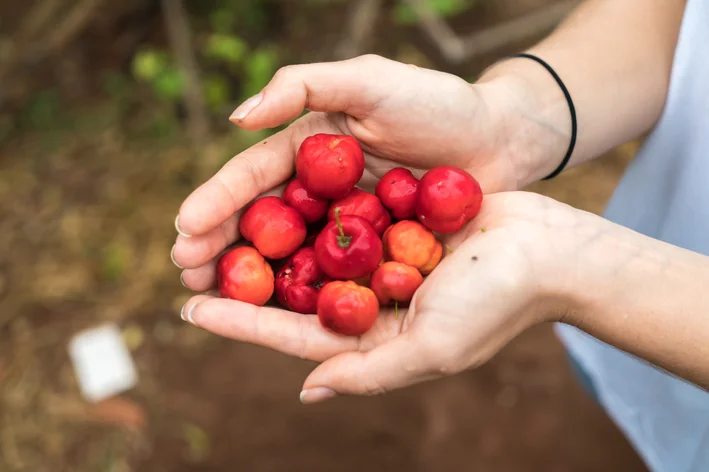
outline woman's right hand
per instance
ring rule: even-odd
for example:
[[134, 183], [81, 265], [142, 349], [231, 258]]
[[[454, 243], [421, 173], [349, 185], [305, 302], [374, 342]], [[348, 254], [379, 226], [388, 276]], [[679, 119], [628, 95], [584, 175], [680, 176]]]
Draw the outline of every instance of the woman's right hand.
[[364, 56], [341, 62], [290, 66], [281, 69], [259, 95], [248, 100], [235, 111], [231, 118], [234, 123], [248, 131], [273, 127], [298, 117], [305, 110], [313, 111], [293, 122], [287, 129], [237, 155], [212, 178], [194, 191], [182, 204], [176, 226], [179, 232], [172, 256], [176, 264], [185, 269], [181, 278], [186, 286], [197, 291], [206, 291], [214, 286], [214, 267], [219, 254], [238, 239], [238, 221], [240, 210], [252, 200], [265, 193], [279, 193], [278, 187], [292, 177], [296, 152], [305, 137], [318, 133], [350, 134], [359, 140], [365, 152], [366, 168], [359, 187], [371, 190], [382, 175], [393, 167], [406, 166], [419, 176], [427, 169], [440, 165], [450, 165], [465, 169], [478, 179], [485, 193], [516, 189], [524, 183], [516, 157], [529, 160], [530, 146], [521, 141], [539, 133], [524, 132], [519, 89], [512, 89], [509, 80], [492, 80], [472, 85], [453, 75], [396, 62], [376, 56]]

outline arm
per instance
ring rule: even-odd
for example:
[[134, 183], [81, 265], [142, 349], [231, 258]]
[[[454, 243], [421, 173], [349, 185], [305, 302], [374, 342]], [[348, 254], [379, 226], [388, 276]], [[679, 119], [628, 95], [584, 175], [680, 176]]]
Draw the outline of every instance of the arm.
[[571, 308], [562, 320], [576, 326], [597, 338], [657, 365], [672, 373], [709, 389], [709, 268], [709, 258], [645, 236], [614, 224], [593, 215], [580, 216], [580, 223], [569, 235], [578, 255], [571, 274], [576, 274], [573, 284], [565, 286]]
[[[527, 51], [544, 59], [555, 69], [569, 90], [576, 107], [579, 133], [570, 166], [598, 156], [615, 146], [642, 135], [657, 121], [663, 109], [669, 85], [670, 73], [685, 1], [681, 0], [651, 0], [641, 3], [612, 0], [587, 0], [551, 35]], [[546, 176], [559, 164], [568, 147], [571, 127], [568, 106], [559, 87], [548, 72], [535, 62], [521, 58], [500, 62], [485, 72], [478, 83], [486, 84], [492, 81], [503, 86], [498, 91], [509, 104], [508, 117], [517, 117], [509, 123], [510, 132], [522, 137], [524, 141], [515, 143], [517, 171], [521, 187]]]

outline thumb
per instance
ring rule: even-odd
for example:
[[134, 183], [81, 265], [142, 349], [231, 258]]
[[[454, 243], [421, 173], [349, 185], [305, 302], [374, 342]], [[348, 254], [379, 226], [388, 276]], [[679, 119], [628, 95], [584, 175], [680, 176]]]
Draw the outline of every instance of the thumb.
[[320, 364], [306, 379], [300, 398], [302, 403], [315, 403], [339, 395], [377, 395], [437, 377], [432, 360], [432, 356], [426, 356], [410, 332], [406, 332], [368, 352], [346, 352], [335, 356]]
[[257, 95], [248, 99], [231, 114], [230, 120], [241, 127], [250, 130], [276, 127], [299, 116], [305, 110], [329, 112], [343, 112], [360, 118], [371, 112], [379, 101], [388, 94], [386, 84], [382, 82], [387, 78], [386, 70], [398, 63], [375, 55], [366, 55], [352, 59], [335, 62], [286, 66], [278, 70], [267, 86]]

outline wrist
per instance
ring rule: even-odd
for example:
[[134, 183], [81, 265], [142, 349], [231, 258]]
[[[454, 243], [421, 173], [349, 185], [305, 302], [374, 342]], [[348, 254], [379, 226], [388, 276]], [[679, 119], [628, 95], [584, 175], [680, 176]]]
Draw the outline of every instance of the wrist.
[[571, 135], [571, 120], [568, 104], [561, 89], [550, 73], [539, 64], [525, 58], [514, 58], [497, 63], [487, 70], [477, 82], [486, 92], [481, 94], [489, 109], [494, 110], [498, 115], [501, 151], [513, 165], [519, 189], [539, 180], [550, 174], [561, 162], [568, 149]]

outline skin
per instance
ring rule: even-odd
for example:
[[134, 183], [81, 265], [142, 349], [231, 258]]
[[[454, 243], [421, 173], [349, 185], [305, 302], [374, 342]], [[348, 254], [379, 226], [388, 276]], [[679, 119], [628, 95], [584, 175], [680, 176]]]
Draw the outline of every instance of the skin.
[[[422, 169], [442, 165], [460, 166], [478, 179], [486, 196], [479, 216], [444, 241], [451, 249], [418, 290], [405, 317], [382, 312], [373, 328], [360, 338], [342, 338], [324, 331], [315, 318], [197, 294], [183, 308], [184, 316], [196, 325], [226, 337], [265, 346], [321, 363], [305, 381], [300, 400], [309, 404], [341, 394], [377, 394], [480, 366], [520, 332], [539, 322], [559, 321], [575, 325], [594, 336], [703, 387], [709, 387], [709, 331], [708, 258], [644, 236], [540, 195], [514, 191], [549, 174], [558, 164], [569, 143], [570, 126], [568, 106], [557, 84], [540, 65], [526, 59], [505, 60], [488, 69], [476, 84], [467, 84], [455, 77], [370, 56], [334, 64], [312, 64], [282, 69], [264, 90], [262, 98], [249, 101], [252, 110], [237, 109], [232, 120], [245, 129], [267, 128], [297, 117], [305, 107], [312, 111], [281, 133], [239, 155], [185, 200], [179, 212], [178, 230], [193, 237], [179, 236], [174, 252], [176, 262], [187, 268], [182, 277], [190, 289], [207, 290], [213, 286], [213, 258], [238, 235], [233, 231], [240, 209], [253, 198], [276, 187], [290, 177], [295, 150], [305, 136], [318, 132], [342, 132], [354, 135], [365, 148], [366, 170], [361, 184], [372, 186], [385, 171], [400, 165], [408, 167], [420, 178]], [[640, 10], [632, 1], [588, 0], [549, 37], [530, 50], [551, 63], [572, 92], [578, 113], [579, 136], [571, 167], [650, 130], [663, 109], [684, 2], [677, 0], [648, 0]]]

